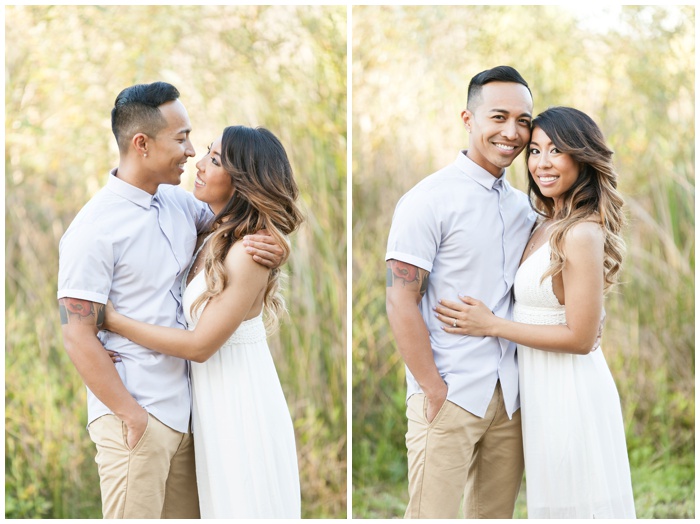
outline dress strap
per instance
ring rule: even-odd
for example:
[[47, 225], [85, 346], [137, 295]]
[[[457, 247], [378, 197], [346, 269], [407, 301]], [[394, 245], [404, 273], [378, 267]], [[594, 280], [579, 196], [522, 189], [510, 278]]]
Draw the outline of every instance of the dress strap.
[[[190, 263], [190, 268], [194, 262], [194, 261], [208, 240], [213, 236], [215, 232], [210, 232], [204, 239], [199, 247], [194, 254]], [[189, 272], [189, 267], [188, 270]]]

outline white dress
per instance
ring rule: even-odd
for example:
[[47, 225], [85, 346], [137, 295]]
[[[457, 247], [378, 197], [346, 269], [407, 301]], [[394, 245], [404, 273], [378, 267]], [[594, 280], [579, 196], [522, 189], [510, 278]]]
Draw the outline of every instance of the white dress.
[[[601, 348], [584, 355], [548, 352], [518, 345], [518, 358], [528, 514], [528, 518], [635, 518], [635, 512], [628, 457], [619, 395]], [[518, 270], [514, 285], [515, 299], [514, 320], [525, 324], [554, 325], [566, 323], [565, 310], [553, 293], [551, 276], [540, 285], [540, 279], [550, 265], [550, 245], [547, 241], [543, 246], [529, 256]]]
[[[265, 327], [261, 316], [244, 321], [222, 347], [204, 363], [191, 362], [193, 410], [192, 415], [196, 470], [201, 518], [300, 518], [300, 488], [294, 432], [291, 417], [267, 343]], [[195, 328], [198, 319], [190, 317], [190, 305], [207, 289], [203, 271], [194, 277], [183, 293], [183, 303], [189, 331]]]

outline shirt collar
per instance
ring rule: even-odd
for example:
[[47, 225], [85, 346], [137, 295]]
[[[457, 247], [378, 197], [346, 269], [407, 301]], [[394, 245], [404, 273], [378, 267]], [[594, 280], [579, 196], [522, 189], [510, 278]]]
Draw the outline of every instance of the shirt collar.
[[485, 188], [491, 190], [497, 184], [507, 190], [508, 186], [506, 182], [506, 176], [505, 169], [500, 178], [496, 178], [485, 169], [474, 162], [474, 161], [467, 157], [467, 150], [463, 150], [458, 153], [455, 163], [457, 168]]
[[107, 189], [127, 200], [143, 208], [148, 209], [152, 204], [153, 200], [156, 200], [156, 196], [149, 193], [121, 179], [116, 176], [117, 168], [115, 168], [110, 171], [107, 185]]

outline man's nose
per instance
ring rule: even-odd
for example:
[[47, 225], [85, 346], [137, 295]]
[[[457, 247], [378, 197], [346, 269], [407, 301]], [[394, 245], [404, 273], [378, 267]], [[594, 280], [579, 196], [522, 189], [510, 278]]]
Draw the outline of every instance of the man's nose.
[[187, 146], [185, 152], [186, 156], [190, 157], [194, 157], [195, 155], [195, 151], [194, 147], [192, 143], [189, 139], [187, 139], [186, 146]]
[[508, 120], [504, 125], [502, 129], [502, 134], [505, 138], [512, 139], [517, 138], [517, 126], [514, 120]]

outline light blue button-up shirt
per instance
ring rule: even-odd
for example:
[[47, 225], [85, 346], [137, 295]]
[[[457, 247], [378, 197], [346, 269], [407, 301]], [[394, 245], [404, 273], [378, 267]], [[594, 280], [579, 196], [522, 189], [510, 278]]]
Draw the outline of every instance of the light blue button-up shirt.
[[[414, 265], [430, 273], [427, 290], [420, 304], [421, 313], [429, 331], [434, 358], [439, 372], [448, 386], [447, 399], [479, 417], [485, 415], [497, 382], [501, 382], [506, 410], [510, 418], [519, 405], [516, 344], [500, 338], [461, 336], [445, 333], [432, 308], [442, 299], [459, 300], [458, 294], [467, 295], [481, 300], [500, 317], [512, 318], [512, 287], [521, 256], [536, 218], [525, 194], [511, 187], [504, 175], [497, 179], [466, 156], [466, 151], [461, 151], [454, 163], [425, 178], [401, 198], [396, 207], [389, 235], [386, 260], [394, 259]], [[422, 391], [407, 367], [407, 397]]]
[[[181, 305], [181, 280], [191, 260], [198, 232], [204, 228], [213, 215], [207, 206], [179, 187], [163, 185], [152, 195], [117, 178], [113, 169], [106, 185], [80, 211], [61, 239], [59, 250], [58, 298], [71, 297], [104, 304], [110, 298], [119, 312], [131, 318], [151, 324], [185, 329], [186, 323]], [[100, 331], [98, 337], [106, 348], [119, 352], [122, 362], [115, 365], [126, 388], [143, 408], [170, 427], [181, 432], [187, 432], [190, 416], [190, 387], [187, 361], [152, 351], [109, 331]], [[88, 390], [88, 423], [111, 411]]]

